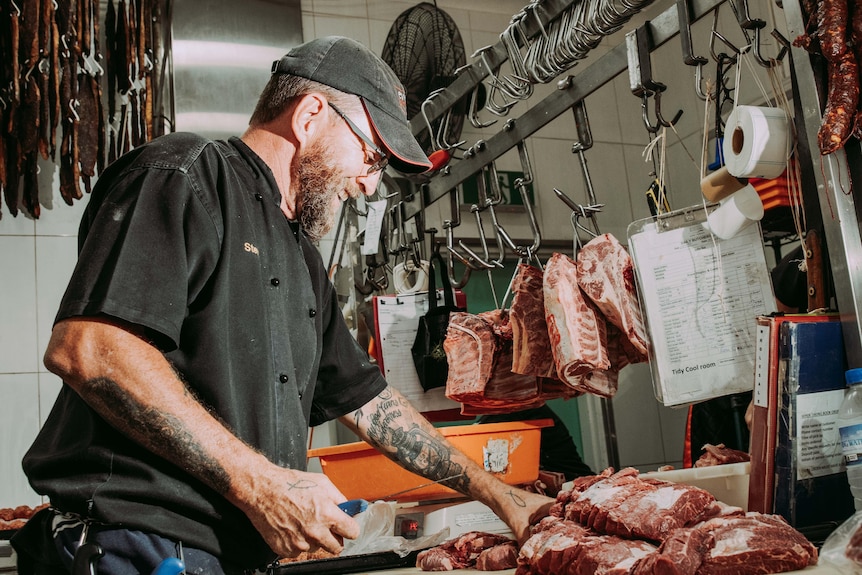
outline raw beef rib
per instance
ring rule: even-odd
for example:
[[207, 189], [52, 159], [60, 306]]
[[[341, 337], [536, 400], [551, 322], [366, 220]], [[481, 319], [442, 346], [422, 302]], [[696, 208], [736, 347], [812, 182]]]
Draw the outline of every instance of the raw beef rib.
[[636, 291], [632, 258], [615, 237], [610, 234], [603, 234], [589, 241], [578, 253], [577, 272], [578, 283], [588, 298], [592, 300], [610, 322], [620, 329], [635, 349], [644, 357], [648, 356], [646, 333]]

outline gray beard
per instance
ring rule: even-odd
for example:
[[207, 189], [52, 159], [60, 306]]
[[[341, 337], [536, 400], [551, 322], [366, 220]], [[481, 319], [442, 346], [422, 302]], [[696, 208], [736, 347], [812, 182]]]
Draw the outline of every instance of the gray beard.
[[299, 158], [295, 165], [293, 179], [298, 183], [298, 220], [305, 234], [313, 241], [319, 241], [334, 227], [335, 217], [332, 208], [332, 200], [343, 188], [345, 176], [335, 167], [336, 163], [324, 146], [317, 144]]

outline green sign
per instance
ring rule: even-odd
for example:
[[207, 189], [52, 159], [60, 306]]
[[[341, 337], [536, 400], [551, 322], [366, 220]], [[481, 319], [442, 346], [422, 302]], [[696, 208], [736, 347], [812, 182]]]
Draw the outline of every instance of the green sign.
[[[524, 204], [520, 190], [516, 186], [516, 180], [524, 177], [524, 173], [516, 171], [497, 171], [500, 192], [502, 199], [501, 205], [508, 206], [523, 206]], [[485, 177], [487, 193], [490, 195], [490, 176], [488, 172], [483, 170], [467, 179], [462, 183], [462, 203], [468, 205], [479, 204], [478, 179], [480, 174]], [[534, 193], [532, 183], [525, 185], [530, 204], [535, 205]]]

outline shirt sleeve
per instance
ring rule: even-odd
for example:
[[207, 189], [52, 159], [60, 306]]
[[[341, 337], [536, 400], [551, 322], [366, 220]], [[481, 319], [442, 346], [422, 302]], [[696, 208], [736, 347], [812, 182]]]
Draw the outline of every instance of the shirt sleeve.
[[367, 354], [353, 337], [347, 327], [337, 302], [337, 295], [333, 286], [327, 279], [325, 283], [327, 291], [323, 301], [326, 302], [324, 321], [323, 350], [310, 418], [310, 425], [315, 426], [347, 414], [360, 408], [382, 392], [386, 388], [387, 384], [378, 367], [370, 361]]
[[74, 316], [112, 316], [143, 327], [164, 352], [174, 350], [179, 343], [181, 327], [190, 302], [202, 291], [219, 254], [219, 235], [210, 214], [196, 194], [196, 187], [187, 171], [167, 168], [136, 167], [117, 174], [107, 173], [98, 182], [81, 225], [79, 244], [79, 258], [55, 321]]

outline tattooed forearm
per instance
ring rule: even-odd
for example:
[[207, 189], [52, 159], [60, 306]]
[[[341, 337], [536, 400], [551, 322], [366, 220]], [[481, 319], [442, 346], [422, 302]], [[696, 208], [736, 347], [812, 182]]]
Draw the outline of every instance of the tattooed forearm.
[[404, 405], [401, 396], [393, 394], [387, 389], [379, 395], [380, 400], [371, 413], [363, 414], [357, 412], [357, 420], [364, 418], [367, 424], [367, 434], [374, 445], [396, 462], [400, 462], [406, 469], [432, 480], [451, 479], [442, 483], [464, 494], [469, 494], [470, 478], [465, 474], [463, 466], [451, 460], [451, 447], [432, 429], [427, 429], [407, 416], [413, 411]]
[[112, 380], [108, 378], [98, 378], [88, 382], [83, 388], [88, 390], [84, 399], [113, 426], [119, 431], [158, 455], [177, 463], [194, 476], [200, 478], [219, 493], [224, 494], [228, 492], [230, 485], [230, 478], [222, 466], [204, 451], [184, 421], [147, 406], [137, 401]]
[[521, 495], [517, 492], [513, 490], [508, 490], [507, 494], [512, 500], [516, 506], [523, 508], [526, 507], [526, 502]]

